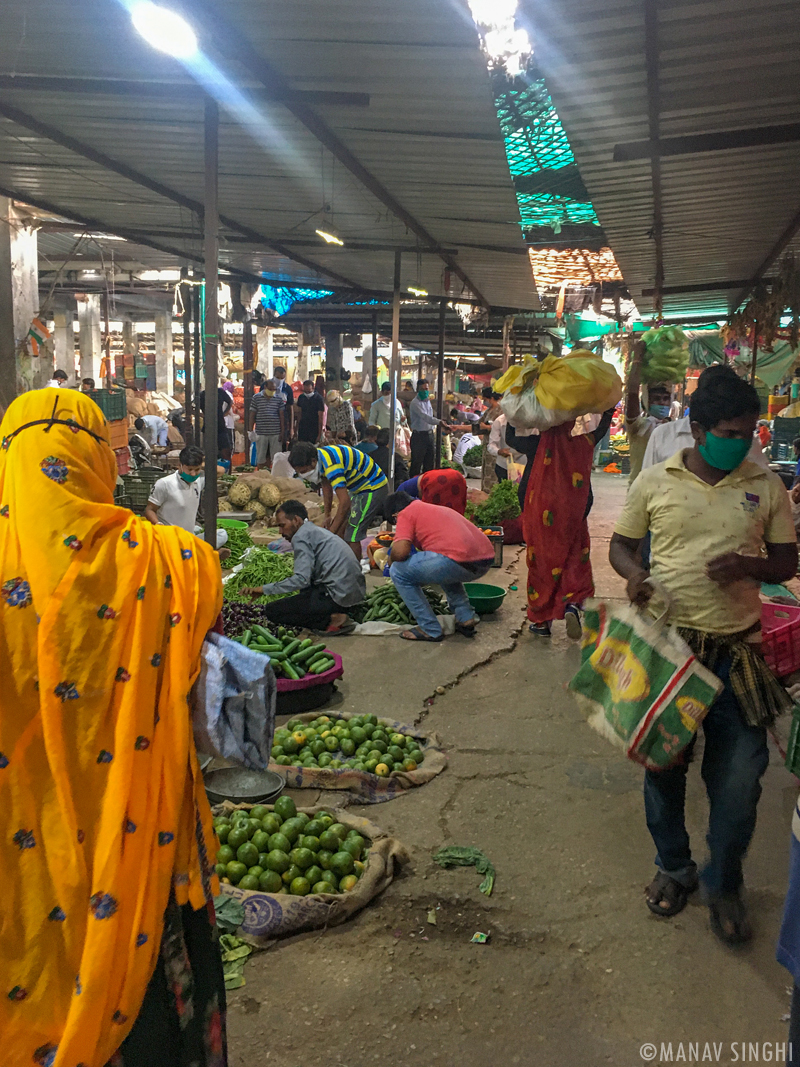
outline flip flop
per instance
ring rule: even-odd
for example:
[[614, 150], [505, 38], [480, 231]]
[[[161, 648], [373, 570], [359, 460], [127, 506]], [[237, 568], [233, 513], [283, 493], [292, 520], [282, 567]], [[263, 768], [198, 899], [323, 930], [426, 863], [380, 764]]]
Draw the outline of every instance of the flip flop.
[[455, 625], [455, 631], [464, 636], [471, 639], [475, 637], [477, 632], [476, 625], [475, 623], [469, 624], [464, 624], [456, 622]]
[[[697, 882], [690, 886], [686, 886], [678, 882], [663, 871], [659, 871], [651, 883], [645, 890], [646, 904], [651, 912], [660, 917], [671, 917], [681, 912], [687, 905], [689, 896], [699, 887]], [[667, 903], [668, 907], [661, 907], [662, 901]]]
[[413, 641], [430, 642], [437, 643], [444, 640], [444, 634], [437, 637], [431, 637], [424, 633], [420, 627], [414, 627], [400, 633], [401, 639]]
[[742, 944], [750, 940], [752, 936], [752, 929], [744, 902], [738, 894], [732, 894], [709, 899], [708, 903], [711, 928], [715, 935], [724, 943], [731, 946]]

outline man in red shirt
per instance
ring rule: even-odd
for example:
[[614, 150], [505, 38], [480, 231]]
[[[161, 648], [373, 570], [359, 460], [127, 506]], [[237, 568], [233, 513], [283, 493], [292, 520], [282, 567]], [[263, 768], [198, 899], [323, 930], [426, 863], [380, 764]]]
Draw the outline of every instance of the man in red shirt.
[[494, 550], [488, 538], [464, 517], [451, 509], [413, 499], [409, 494], [399, 491], [388, 496], [384, 505], [384, 515], [387, 521], [397, 525], [390, 555], [392, 561], [390, 575], [407, 606], [416, 619], [417, 626], [400, 634], [403, 639], [421, 641], [442, 641], [444, 636], [441, 626], [421, 587], [431, 583], [440, 585], [455, 616], [457, 632], [469, 637], [475, 637], [476, 618], [462, 583], [475, 580], [486, 574], [494, 559]]

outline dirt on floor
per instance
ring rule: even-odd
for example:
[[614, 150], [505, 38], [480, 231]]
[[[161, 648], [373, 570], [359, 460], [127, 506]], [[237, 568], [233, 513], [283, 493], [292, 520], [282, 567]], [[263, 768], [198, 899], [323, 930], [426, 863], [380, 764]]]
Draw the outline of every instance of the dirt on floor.
[[[785, 891], [790, 825], [797, 784], [773, 748], [746, 873], [756, 932], [751, 945], [730, 951], [715, 940], [699, 897], [672, 921], [650, 915], [642, 891], [652, 875], [653, 847], [645, 826], [641, 795], [642, 772], [587, 728], [565, 688], [580, 655], [558, 623], [549, 642], [531, 636], [524, 625], [524, 579], [516, 551], [506, 550], [506, 568], [485, 578], [495, 584], [519, 584], [496, 616], [486, 619], [475, 642], [460, 637], [421, 647], [393, 638], [349, 638], [341, 642], [346, 671], [338, 707], [424, 724], [443, 738], [450, 760], [447, 770], [427, 785], [389, 803], [352, 807], [401, 840], [412, 856], [387, 891], [343, 927], [287, 938], [247, 962], [245, 987], [229, 995], [230, 1065], [363, 1067], [383, 1060], [406, 1067], [519, 1064], [543, 1067], [636, 1067], [646, 1062], [768, 1062], [766, 1053], [786, 1041], [790, 977], [773, 959]], [[599, 596], [620, 598], [623, 590], [607, 563], [608, 539], [625, 495], [624, 478], [594, 477], [593, 556]], [[494, 892], [487, 898], [478, 891], [481, 878], [473, 868], [440, 869], [431, 857], [443, 845], [472, 845], [484, 850], [497, 869]], [[690, 772], [687, 822], [698, 858], [703, 855], [707, 807], [697, 765]], [[470, 943], [477, 930], [490, 935], [486, 945]]]

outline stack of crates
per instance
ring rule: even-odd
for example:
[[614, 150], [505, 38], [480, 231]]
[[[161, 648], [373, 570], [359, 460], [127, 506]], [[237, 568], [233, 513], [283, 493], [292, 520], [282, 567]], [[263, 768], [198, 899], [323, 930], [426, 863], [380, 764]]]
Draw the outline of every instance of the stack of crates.
[[130, 469], [130, 454], [128, 446], [128, 425], [126, 391], [124, 388], [94, 390], [87, 394], [102, 410], [109, 424], [110, 440], [111, 446], [115, 453], [119, 475], [127, 475]]

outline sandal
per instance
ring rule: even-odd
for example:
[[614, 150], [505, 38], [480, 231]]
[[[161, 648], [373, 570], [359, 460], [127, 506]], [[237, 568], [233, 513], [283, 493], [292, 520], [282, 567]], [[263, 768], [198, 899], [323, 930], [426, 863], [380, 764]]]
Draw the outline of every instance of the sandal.
[[566, 608], [565, 615], [565, 619], [567, 636], [573, 640], [580, 640], [582, 636], [582, 624], [579, 609], [574, 605], [570, 605]]
[[[678, 882], [663, 871], [659, 871], [651, 883], [645, 890], [646, 902], [649, 909], [653, 914], [662, 917], [671, 917], [682, 911], [687, 905], [689, 895], [698, 888], [697, 878], [693, 885], [687, 887]], [[661, 906], [662, 901], [668, 903], [666, 908]]]
[[444, 633], [437, 637], [432, 637], [424, 633], [420, 627], [414, 627], [409, 630], [402, 631], [399, 636], [403, 639], [412, 641], [431, 642], [440, 642], [444, 640]]
[[536, 636], [545, 637], [552, 637], [550, 622], [544, 622], [546, 623], [534, 624], [530, 624], [528, 628], [530, 633]]
[[466, 624], [455, 622], [455, 632], [460, 634], [468, 638], [474, 638], [477, 632], [476, 625], [474, 622], [470, 624]]
[[716, 936], [724, 943], [730, 945], [736, 945], [744, 943], [750, 940], [753, 932], [748, 916], [746, 907], [738, 893], [715, 898], [708, 901], [711, 927]]

